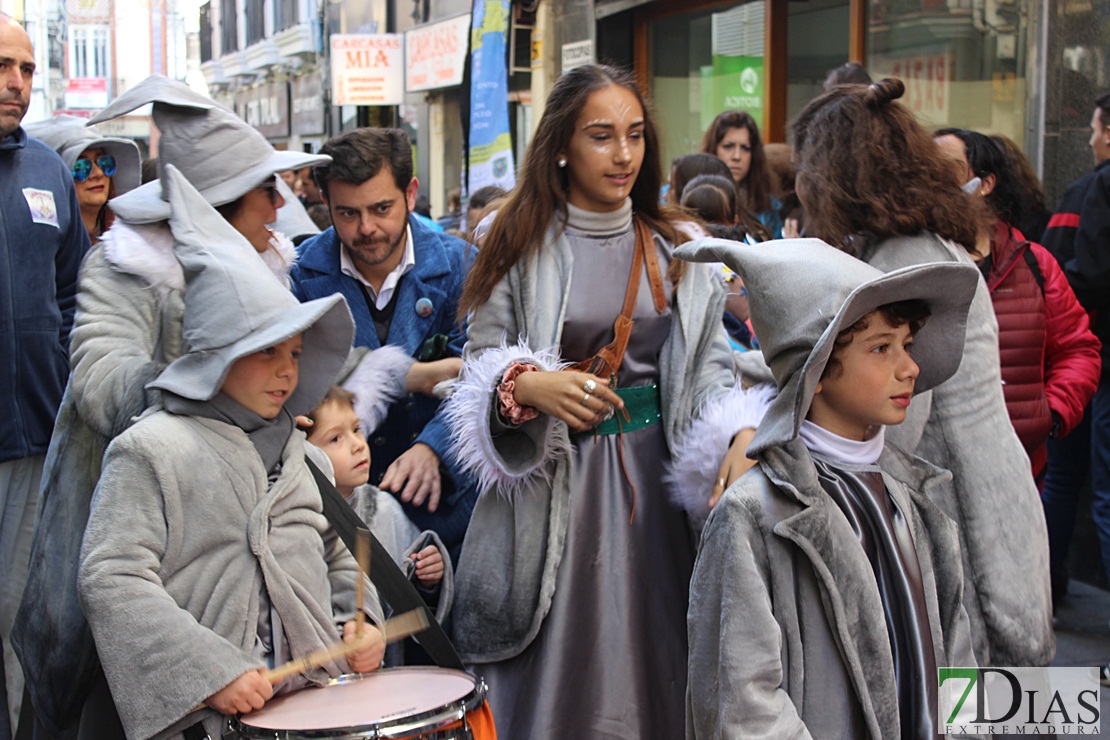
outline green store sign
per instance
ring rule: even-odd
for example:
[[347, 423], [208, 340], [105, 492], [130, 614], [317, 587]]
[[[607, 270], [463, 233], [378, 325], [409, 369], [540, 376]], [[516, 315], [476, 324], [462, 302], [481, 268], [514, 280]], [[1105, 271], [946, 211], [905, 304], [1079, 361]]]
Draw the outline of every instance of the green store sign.
[[739, 109], [747, 112], [762, 125], [763, 117], [764, 62], [762, 56], [723, 56], [715, 55], [711, 66], [701, 67], [701, 127], [706, 128], [717, 114], [724, 110]]

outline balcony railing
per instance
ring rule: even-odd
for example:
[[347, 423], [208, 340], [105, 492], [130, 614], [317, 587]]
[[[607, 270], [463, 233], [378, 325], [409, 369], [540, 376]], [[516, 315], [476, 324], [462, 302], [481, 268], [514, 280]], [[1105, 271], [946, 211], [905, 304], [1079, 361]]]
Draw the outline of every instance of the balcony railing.
[[247, 47], [265, 38], [265, 29], [264, 0], [247, 0], [244, 4], [245, 8], [247, 29], [247, 37], [246, 39]]
[[273, 4], [274, 10], [274, 32], [276, 33], [291, 28], [299, 23], [299, 3], [295, 0], [274, 0]]
[[200, 6], [200, 29], [199, 33], [200, 51], [200, 59], [202, 63], [210, 61], [213, 57], [213, 37], [211, 0]]
[[235, 0], [219, 0], [221, 45], [220, 52], [222, 56], [239, 50], [237, 23], [238, 14]]

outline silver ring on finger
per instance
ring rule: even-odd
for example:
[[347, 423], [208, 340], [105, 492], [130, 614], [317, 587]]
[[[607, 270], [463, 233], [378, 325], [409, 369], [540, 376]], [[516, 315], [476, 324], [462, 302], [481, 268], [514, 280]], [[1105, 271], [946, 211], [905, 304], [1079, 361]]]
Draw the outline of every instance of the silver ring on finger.
[[583, 389], [586, 393], [588, 398], [592, 394], [596, 391], [596, 382], [592, 379], [587, 379], [583, 384]]
[[588, 402], [591, 397], [591, 393], [586, 393], [583, 400], [583, 404], [588, 406]]
[[613, 418], [615, 411], [615, 407], [611, 404], [606, 404], [607, 408], [604, 414], [601, 418], [601, 421], [604, 422], [609, 420]]

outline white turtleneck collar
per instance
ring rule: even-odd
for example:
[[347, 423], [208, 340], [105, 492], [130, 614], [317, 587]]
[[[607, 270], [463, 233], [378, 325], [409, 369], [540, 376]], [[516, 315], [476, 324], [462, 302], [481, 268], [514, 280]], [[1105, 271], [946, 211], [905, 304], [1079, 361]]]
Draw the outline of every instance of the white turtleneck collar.
[[630, 198], [626, 198], [621, 207], [613, 211], [603, 212], [588, 211], [567, 203], [567, 226], [578, 231], [599, 235], [604, 235], [625, 232], [630, 227], [632, 216], [632, 203]]
[[810, 451], [832, 461], [853, 464], [871, 465], [877, 463], [884, 446], [885, 426], [880, 426], [877, 433], [869, 439], [862, 441], [852, 440], [840, 436], [804, 419], [799, 429], [799, 437]]

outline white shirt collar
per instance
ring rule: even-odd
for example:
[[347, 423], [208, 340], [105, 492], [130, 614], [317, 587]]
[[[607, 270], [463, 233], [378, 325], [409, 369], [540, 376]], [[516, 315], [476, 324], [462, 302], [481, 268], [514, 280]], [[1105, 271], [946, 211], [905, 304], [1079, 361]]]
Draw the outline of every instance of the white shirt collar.
[[880, 426], [878, 432], [868, 440], [858, 441], [842, 437], [815, 424], [808, 420], [804, 420], [799, 429], [799, 437], [810, 451], [830, 460], [845, 463], [870, 465], [877, 462], [883, 450], [885, 435], [885, 426]]
[[372, 285], [362, 276], [355, 266], [346, 246], [341, 241], [340, 254], [340, 265], [342, 273], [355, 279], [366, 288], [368, 293], [374, 300], [376, 310], [382, 310], [388, 305], [399, 282], [404, 275], [416, 266], [411, 226], [407, 224], [405, 235], [405, 245], [401, 262], [383, 281], [380, 292], [376, 291]]

